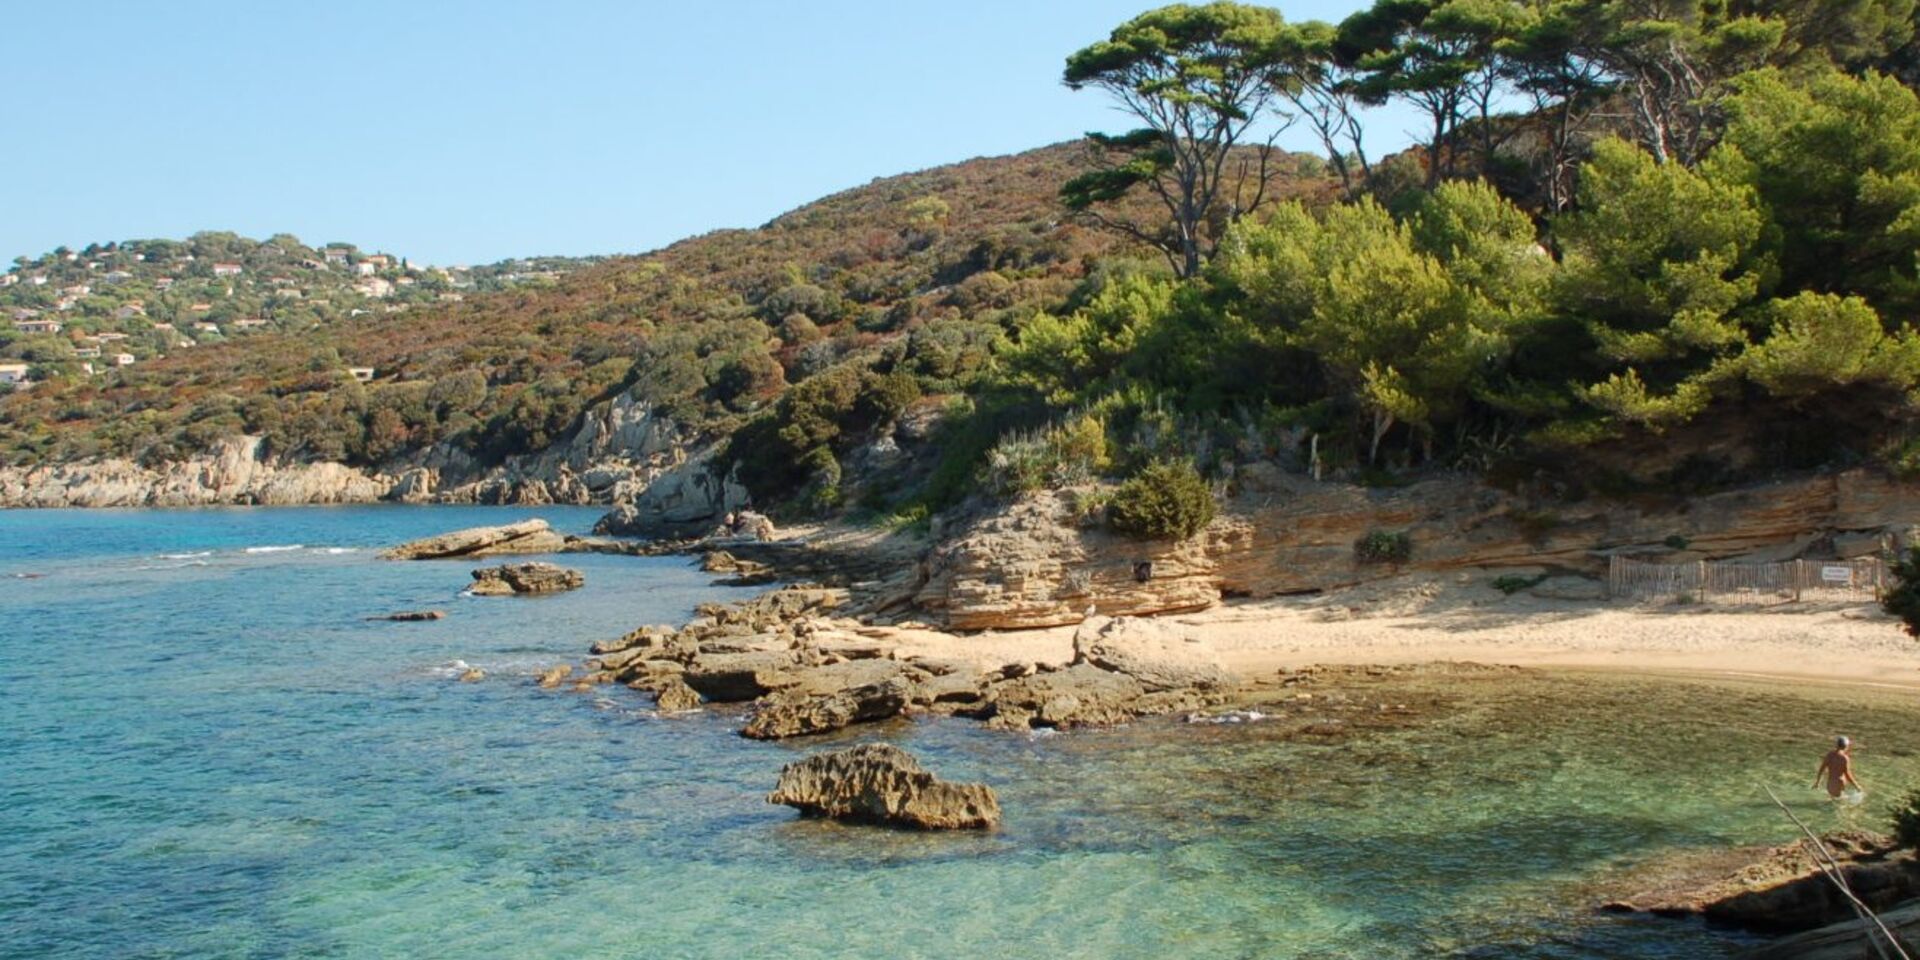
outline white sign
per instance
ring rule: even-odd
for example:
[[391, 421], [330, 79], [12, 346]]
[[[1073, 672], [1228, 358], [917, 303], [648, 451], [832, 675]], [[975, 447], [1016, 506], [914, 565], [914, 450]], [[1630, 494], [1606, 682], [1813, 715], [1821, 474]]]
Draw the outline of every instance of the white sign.
[[1822, 566], [1821, 571], [1821, 578], [1823, 582], [1832, 583], [1851, 583], [1853, 570], [1850, 566]]

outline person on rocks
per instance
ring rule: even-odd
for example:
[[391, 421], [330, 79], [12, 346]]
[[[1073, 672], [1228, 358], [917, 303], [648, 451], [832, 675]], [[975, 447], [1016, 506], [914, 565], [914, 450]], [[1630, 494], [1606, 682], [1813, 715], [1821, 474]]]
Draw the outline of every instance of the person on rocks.
[[1835, 747], [1823, 759], [1816, 774], [1815, 788], [1819, 787], [1821, 779], [1825, 779], [1829, 798], [1840, 799], [1848, 787], [1864, 792], [1863, 788], [1853, 776], [1850, 752], [1850, 738], [1840, 735], [1835, 742]]

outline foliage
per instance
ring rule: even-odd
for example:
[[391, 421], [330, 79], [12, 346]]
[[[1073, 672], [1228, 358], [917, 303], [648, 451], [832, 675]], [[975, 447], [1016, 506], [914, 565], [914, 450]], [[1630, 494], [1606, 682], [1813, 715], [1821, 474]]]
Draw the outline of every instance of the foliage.
[[1504, 575], [1497, 578], [1492, 582], [1491, 586], [1502, 593], [1510, 596], [1521, 591], [1529, 589], [1542, 583], [1548, 578], [1548, 574], [1541, 574], [1533, 576]]
[[1882, 608], [1888, 613], [1899, 617], [1906, 632], [1911, 636], [1920, 637], [1920, 547], [1909, 547], [1906, 554], [1895, 558], [1889, 569], [1895, 583], [1882, 597]]
[[1404, 531], [1394, 531], [1374, 530], [1367, 533], [1355, 543], [1355, 556], [1359, 563], [1366, 564], [1403, 564], [1410, 560], [1412, 553], [1411, 535]]
[[1148, 464], [1117, 488], [1107, 506], [1108, 522], [1118, 533], [1141, 540], [1183, 540], [1201, 532], [1214, 517], [1215, 505], [1211, 489], [1191, 464], [1184, 462], [1156, 461]]
[[1908, 794], [1892, 811], [1892, 825], [1895, 838], [1902, 846], [1920, 850], [1920, 791], [1915, 791]]

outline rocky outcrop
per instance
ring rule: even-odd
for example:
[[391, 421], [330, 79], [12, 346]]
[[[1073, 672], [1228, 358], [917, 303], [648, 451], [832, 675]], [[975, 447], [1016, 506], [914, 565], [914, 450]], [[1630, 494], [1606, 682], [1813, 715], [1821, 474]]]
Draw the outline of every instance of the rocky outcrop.
[[473, 570], [471, 574], [475, 582], [468, 590], [476, 596], [498, 596], [528, 594], [543, 594], [568, 591], [582, 587], [585, 578], [579, 571], [544, 562], [520, 563]]
[[124, 459], [107, 459], [19, 468], [0, 468], [0, 506], [54, 508], [77, 507], [170, 507], [227, 504], [277, 505], [371, 503], [386, 496], [395, 481], [385, 475], [360, 471], [337, 463], [271, 463], [263, 454], [263, 437], [237, 437], [217, 442], [207, 453], [152, 469]]
[[858, 722], [898, 717], [907, 706], [912, 694], [912, 685], [903, 677], [820, 695], [784, 690], [762, 701], [741, 733], [751, 739], [780, 739], [836, 731]]
[[[1771, 933], [1807, 931], [1854, 918], [1852, 907], [1820, 869], [1809, 843], [1803, 841], [1783, 846], [1730, 851], [1723, 856], [1712, 856], [1697, 866], [1683, 863], [1670, 868], [1674, 876], [1663, 878], [1653, 888], [1608, 903], [1602, 908], [1616, 912], [1644, 912], [1667, 916], [1700, 916], [1717, 923]], [[1920, 862], [1912, 850], [1900, 850], [1890, 837], [1858, 831], [1845, 831], [1825, 835], [1821, 841], [1836, 860], [1849, 889], [1872, 909], [1883, 910], [1920, 897]]]
[[[1868, 471], [1825, 474], [1652, 506], [1597, 498], [1575, 503], [1537, 504], [1456, 475], [1389, 490], [1315, 481], [1271, 469], [1243, 468], [1240, 493], [1205, 532], [1183, 542], [1140, 542], [1116, 536], [1080, 511], [1071, 494], [1043, 493], [973, 522], [930, 552], [914, 603], [954, 630], [1009, 629], [1077, 624], [1092, 615], [1149, 615], [1205, 608], [1227, 595], [1261, 597], [1338, 588], [1407, 572], [1465, 567], [1541, 566], [1598, 573], [1611, 553], [1670, 554], [1684, 540], [1688, 559], [1738, 557], [1781, 544], [1797, 544], [1797, 551], [1859, 549], [1859, 543], [1901, 540], [1920, 511], [1920, 484], [1905, 484]], [[1403, 537], [1410, 550], [1405, 562], [1371, 562], [1357, 546], [1375, 533]]]
[[1092, 618], [1081, 625], [1074, 636], [1076, 660], [1132, 677], [1150, 691], [1223, 688], [1234, 685], [1239, 680], [1222, 666], [1216, 654], [1202, 639], [1170, 623], [1136, 618]]
[[380, 555], [384, 560], [411, 560], [461, 558], [558, 552], [567, 546], [566, 538], [552, 530], [546, 520], [535, 518], [507, 525], [470, 528], [413, 541], [383, 551]]
[[704, 535], [723, 525], [727, 515], [744, 509], [751, 500], [746, 489], [730, 476], [717, 473], [713, 461], [715, 451], [711, 449], [659, 475], [628, 501], [617, 506], [596, 524], [593, 532], [606, 535], [657, 538], [680, 538]]
[[913, 756], [892, 745], [872, 744], [816, 756], [785, 766], [768, 802], [793, 806], [807, 816], [827, 817], [860, 823], [930, 830], [953, 829], [990, 829], [999, 826], [1003, 816], [996, 793], [984, 784], [945, 783], [923, 768]]

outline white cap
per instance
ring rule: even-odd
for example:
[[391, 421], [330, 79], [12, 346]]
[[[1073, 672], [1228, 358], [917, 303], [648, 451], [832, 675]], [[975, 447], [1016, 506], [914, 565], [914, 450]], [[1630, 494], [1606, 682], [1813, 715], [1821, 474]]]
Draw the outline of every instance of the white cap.
[[1850, 748], [1850, 739], [1845, 736], [1838, 736], [1836, 739], [1836, 747], [1842, 749]]

